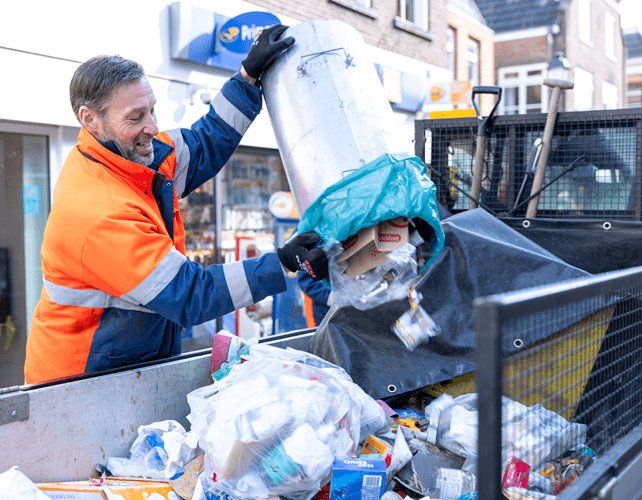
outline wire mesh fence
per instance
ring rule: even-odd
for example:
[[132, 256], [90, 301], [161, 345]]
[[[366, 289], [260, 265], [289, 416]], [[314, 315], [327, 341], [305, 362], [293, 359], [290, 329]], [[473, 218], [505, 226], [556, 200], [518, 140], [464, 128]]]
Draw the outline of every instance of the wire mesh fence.
[[[560, 113], [555, 126], [545, 173], [544, 187], [539, 200], [538, 216], [550, 218], [608, 218], [616, 220], [640, 220], [642, 191], [642, 111], [634, 109]], [[486, 208], [500, 216], [524, 217], [528, 201], [533, 181], [528, 169], [537, 155], [536, 142], [543, 137], [546, 114], [539, 113], [513, 116], [498, 116], [493, 123], [484, 154], [481, 201]], [[479, 121], [475, 118], [416, 120], [415, 153], [429, 166], [432, 179], [436, 183], [439, 202], [454, 213], [468, 209], [476, 147], [476, 137]]]
[[[642, 267], [541, 288], [480, 299], [475, 304], [475, 320], [479, 349], [477, 386], [479, 398], [479, 499], [501, 498], [507, 487], [506, 478], [510, 467], [528, 467], [527, 489], [558, 495], [562, 499], [594, 498], [595, 493], [626, 465], [621, 459], [614, 465], [603, 466], [618, 443], [640, 429], [642, 416]], [[511, 498], [526, 498], [526, 490], [514, 490]]]

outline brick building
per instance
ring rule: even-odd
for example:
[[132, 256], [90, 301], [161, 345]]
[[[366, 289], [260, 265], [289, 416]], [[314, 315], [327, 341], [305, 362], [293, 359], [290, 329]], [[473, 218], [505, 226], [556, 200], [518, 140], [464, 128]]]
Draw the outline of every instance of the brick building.
[[626, 106], [625, 65], [624, 46], [618, 9], [618, 0], [475, 0], [487, 23], [495, 32], [495, 63], [498, 84], [504, 89], [504, 97], [499, 111], [504, 114], [518, 114], [546, 111], [548, 106], [548, 87], [542, 85], [550, 61], [554, 52], [561, 52], [570, 64], [569, 79], [575, 82], [575, 88], [563, 97], [561, 108], [568, 111], [579, 110], [621, 108]]
[[[494, 69], [494, 58], [493, 33], [473, 0], [449, 0], [447, 6], [448, 34], [448, 68], [453, 74], [453, 79], [458, 81], [465, 80], [469, 81], [472, 86], [478, 85], [489, 86], [494, 85], [495, 80]], [[482, 114], [487, 114], [494, 104], [495, 98], [482, 96], [481, 107]]]

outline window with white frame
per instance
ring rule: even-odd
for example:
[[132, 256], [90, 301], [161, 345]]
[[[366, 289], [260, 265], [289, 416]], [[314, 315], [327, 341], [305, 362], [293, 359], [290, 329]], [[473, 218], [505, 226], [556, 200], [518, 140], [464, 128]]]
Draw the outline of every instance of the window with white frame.
[[618, 90], [617, 86], [607, 81], [602, 81], [602, 102], [604, 109], [618, 109]]
[[454, 79], [456, 78], [455, 69], [455, 30], [449, 27], [447, 30], [447, 43], [448, 65], [448, 69], [452, 74], [452, 78]]
[[615, 49], [616, 20], [614, 16], [610, 13], [608, 11], [605, 15], [605, 52], [607, 57], [613, 60], [616, 60]]
[[466, 56], [468, 64], [469, 74], [468, 78], [472, 86], [479, 85], [479, 57], [480, 47], [479, 42], [473, 39], [469, 38], [467, 42], [467, 54]]
[[574, 111], [587, 111], [593, 109], [594, 101], [594, 78], [593, 74], [576, 66], [574, 69], [574, 87], [572, 95], [574, 96]]
[[592, 33], [591, 19], [592, 17], [591, 13], [592, 9], [592, 0], [579, 0], [579, 37], [581, 41], [587, 44], [592, 45], [591, 39]]
[[399, 17], [402, 19], [412, 23], [423, 30], [428, 31], [429, 27], [428, 19], [429, 7], [429, 0], [399, 0]]
[[547, 63], [501, 68], [498, 72], [498, 85], [504, 90], [499, 110], [500, 114], [515, 114], [538, 113], [546, 111], [548, 96], [548, 87], [542, 85], [545, 78]]

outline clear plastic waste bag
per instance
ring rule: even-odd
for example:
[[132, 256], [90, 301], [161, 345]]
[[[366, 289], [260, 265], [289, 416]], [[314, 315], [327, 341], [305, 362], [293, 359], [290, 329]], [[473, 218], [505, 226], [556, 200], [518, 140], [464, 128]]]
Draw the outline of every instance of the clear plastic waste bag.
[[363, 425], [370, 429], [385, 425], [385, 417], [380, 406], [353, 383], [343, 370], [312, 355], [294, 350], [285, 350], [263, 345], [251, 346], [242, 364], [235, 365], [227, 376], [211, 385], [192, 392], [188, 396], [191, 413], [188, 418], [192, 424], [192, 431], [198, 435], [200, 448], [205, 452], [204, 474], [206, 490], [224, 491], [238, 500], [270, 497], [278, 494], [294, 500], [309, 500], [328, 481], [334, 458], [347, 456], [357, 449]]

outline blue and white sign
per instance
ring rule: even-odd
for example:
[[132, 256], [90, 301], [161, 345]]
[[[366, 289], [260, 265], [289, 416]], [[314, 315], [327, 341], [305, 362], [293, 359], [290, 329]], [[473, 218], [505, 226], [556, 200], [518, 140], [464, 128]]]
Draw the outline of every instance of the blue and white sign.
[[261, 30], [282, 22], [276, 15], [266, 12], [253, 11], [244, 13], [231, 18], [227, 16], [182, 2], [173, 2], [171, 6], [171, 24], [170, 29], [172, 53], [172, 58], [187, 61], [194, 62], [213, 67], [236, 71], [240, 69], [242, 63], [250, 49], [256, 34]]
[[224, 48], [232, 52], [244, 54], [248, 53], [255, 37], [260, 31], [280, 23], [279, 19], [272, 14], [264, 12], [247, 12], [231, 19], [224, 24], [218, 32], [218, 39]]
[[39, 185], [23, 185], [23, 210], [24, 214], [40, 214], [39, 199]]

